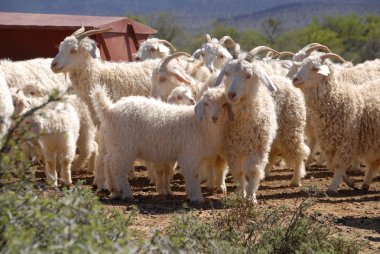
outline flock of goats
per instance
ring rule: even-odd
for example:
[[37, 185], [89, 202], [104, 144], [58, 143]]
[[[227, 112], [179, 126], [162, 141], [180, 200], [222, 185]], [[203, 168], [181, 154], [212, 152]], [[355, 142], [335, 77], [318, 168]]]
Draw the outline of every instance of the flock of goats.
[[[367, 190], [380, 168], [380, 60], [373, 60], [354, 65], [319, 43], [311, 43], [296, 53], [277, 51], [265, 46], [259, 46], [248, 52], [241, 51], [239, 44], [226, 35], [219, 40], [206, 35], [207, 41], [191, 55], [183, 52], [174, 53], [175, 47], [163, 39], [150, 38], [141, 44], [133, 62], [102, 62], [96, 42], [88, 36], [109, 31], [99, 29], [87, 31], [82, 27], [63, 40], [54, 59], [40, 58], [16, 62], [6, 59], [0, 60], [0, 91], [1, 137], [12, 124], [13, 115], [22, 115], [29, 110], [46, 102], [53, 91], [58, 90], [62, 95], [60, 100], [51, 102], [23, 120], [21, 125], [37, 135], [21, 145], [28, 158], [44, 160], [47, 182], [58, 185], [57, 161], [60, 167], [60, 181], [66, 185], [72, 184], [71, 170], [78, 171], [85, 167], [95, 175], [94, 184], [100, 189], [109, 189], [111, 197], [126, 199], [133, 197], [128, 179], [134, 177], [134, 163], [139, 160], [146, 166], [150, 181], [155, 184], [158, 195], [171, 195], [170, 182], [177, 164], [184, 178], [187, 195], [191, 202], [204, 202], [200, 184], [204, 180], [208, 189], [226, 193], [225, 176], [230, 171], [241, 195], [256, 203], [256, 193], [262, 180], [281, 159], [294, 171], [290, 186], [299, 186], [306, 173], [305, 167], [315, 162], [315, 155], [320, 152], [318, 163], [325, 163], [334, 174], [327, 193], [336, 193], [342, 180], [353, 189], [356, 182], [345, 173], [350, 167], [358, 169], [361, 163], [367, 166], [362, 188]], [[292, 60], [282, 60], [284, 56], [292, 57]], [[260, 59], [259, 53], [267, 53]]]

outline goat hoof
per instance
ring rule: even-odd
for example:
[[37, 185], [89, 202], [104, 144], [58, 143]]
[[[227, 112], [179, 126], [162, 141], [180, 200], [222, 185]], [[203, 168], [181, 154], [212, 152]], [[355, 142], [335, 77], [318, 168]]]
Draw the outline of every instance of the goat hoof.
[[366, 191], [368, 191], [370, 187], [369, 184], [364, 183], [362, 186], [362, 189]]
[[250, 197], [247, 199], [248, 203], [253, 204], [258, 204], [257, 198], [255, 197]]
[[116, 192], [111, 192], [109, 196], [111, 199], [119, 199], [121, 197], [120, 193]]
[[328, 189], [326, 192], [327, 195], [331, 197], [337, 196], [338, 195], [338, 191], [336, 190], [334, 190]]
[[290, 186], [291, 187], [300, 187], [303, 185], [301, 183], [293, 181], [291, 181]]
[[221, 194], [227, 195], [225, 194], [227, 194], [227, 190], [225, 186], [221, 187], [219, 187], [216, 189], [216, 193]]

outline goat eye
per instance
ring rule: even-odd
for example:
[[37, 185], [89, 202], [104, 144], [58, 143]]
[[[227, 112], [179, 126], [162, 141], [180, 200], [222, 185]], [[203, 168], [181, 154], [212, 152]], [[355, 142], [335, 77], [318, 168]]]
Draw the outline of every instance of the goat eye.
[[152, 52], [156, 51], [155, 50], [155, 48], [151, 47], [150, 50]]
[[319, 70], [319, 68], [315, 66], [314, 66], [311, 68], [313, 72], [314, 70], [315, 72]]
[[227, 76], [231, 75], [230, 74], [230, 73], [226, 71], [224, 75]]
[[219, 55], [219, 58], [222, 59], [224, 58], [224, 55]]
[[205, 104], [203, 105], [208, 106], [208, 103], [206, 102], [203, 103]]
[[250, 79], [252, 75], [250, 74], [246, 74], [245, 77], [246, 79]]
[[160, 77], [159, 80], [161, 82], [163, 82], [167, 79], [164, 77]]
[[71, 48], [70, 50], [70, 54], [74, 54], [78, 52], [78, 49], [76, 48]]
[[182, 100], [182, 96], [178, 95], [177, 98], [177, 100]]

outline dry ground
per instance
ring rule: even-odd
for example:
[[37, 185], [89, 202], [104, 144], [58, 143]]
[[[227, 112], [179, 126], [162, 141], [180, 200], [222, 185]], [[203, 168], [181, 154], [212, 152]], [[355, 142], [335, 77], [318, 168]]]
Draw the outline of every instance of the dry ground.
[[[325, 167], [312, 166], [308, 170], [308, 175], [302, 182], [304, 187], [315, 186], [321, 191], [316, 194], [316, 202], [310, 210], [319, 212], [319, 218], [326, 223], [333, 225], [338, 230], [345, 234], [352, 235], [358, 234], [369, 241], [369, 245], [364, 252], [380, 253], [380, 176], [377, 176], [371, 186], [370, 191], [356, 190], [350, 189], [343, 183], [338, 195], [333, 197], [328, 197], [324, 193], [330, 182], [332, 175]], [[188, 207], [184, 187], [184, 181], [180, 174], [176, 173], [171, 184], [174, 195], [170, 197], [161, 197], [156, 194], [154, 185], [150, 184], [145, 170], [141, 166], [136, 169], [137, 178], [130, 181], [135, 199], [131, 201], [110, 200], [104, 193], [98, 193], [103, 204], [111, 208], [131, 210], [134, 205], [138, 210], [137, 215], [133, 223], [133, 227], [145, 234], [149, 234], [156, 230], [164, 231], [170, 223], [173, 216], [190, 211]], [[272, 175], [263, 181], [258, 192], [258, 207], [275, 207], [284, 204], [294, 208], [308, 195], [302, 187], [293, 188], [288, 186], [293, 172], [286, 168], [278, 168], [272, 171]], [[206, 189], [202, 187], [206, 201], [204, 205], [190, 210], [203, 218], [210, 218], [223, 211], [222, 194], [210, 194]], [[90, 185], [93, 179], [92, 175], [74, 175], [74, 179], [85, 179], [86, 184]], [[356, 185], [360, 188], [364, 173], [364, 168], [363, 171], [349, 174], [354, 178], [361, 181]], [[235, 186], [230, 175], [227, 179], [228, 193], [235, 191]]]

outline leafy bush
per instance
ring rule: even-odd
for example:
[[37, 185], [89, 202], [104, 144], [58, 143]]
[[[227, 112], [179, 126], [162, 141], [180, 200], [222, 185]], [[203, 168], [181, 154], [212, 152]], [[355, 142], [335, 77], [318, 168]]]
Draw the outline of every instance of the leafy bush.
[[59, 101], [61, 97], [57, 90], [49, 98], [47, 102], [38, 107], [32, 109], [20, 116], [14, 116], [13, 126], [5, 136], [1, 143], [0, 152], [0, 253], [73, 253], [126, 252], [137, 247], [137, 241], [132, 239], [129, 226], [134, 211], [125, 214], [115, 209], [109, 210], [99, 202], [97, 196], [89, 190], [79, 185], [71, 189], [62, 190], [49, 188], [45, 183], [39, 183], [34, 180], [35, 168], [32, 161], [27, 160], [23, 154], [21, 145], [36, 137], [32, 135], [30, 131], [21, 127], [21, 123], [29, 116], [52, 101]]
[[126, 250], [133, 249], [133, 245], [128, 227], [132, 214], [125, 215], [115, 210], [108, 210], [100, 204], [92, 192], [82, 187], [78, 186], [70, 190], [58, 191], [44, 191], [39, 193], [35, 190], [30, 190], [20, 193], [9, 191], [3, 193], [0, 197], [0, 203], [2, 208], [0, 212], [0, 225], [1, 245], [0, 252], [5, 253], [83, 253], [116, 252], [122, 249]]

